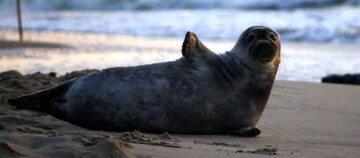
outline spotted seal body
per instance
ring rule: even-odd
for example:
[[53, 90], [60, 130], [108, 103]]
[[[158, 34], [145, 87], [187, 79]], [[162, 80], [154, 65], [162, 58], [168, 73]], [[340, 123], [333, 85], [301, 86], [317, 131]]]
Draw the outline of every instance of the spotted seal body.
[[232, 134], [242, 136], [255, 136], [261, 133], [260, 129], [256, 126], [268, 100], [280, 60], [280, 41], [277, 33], [267, 27], [255, 26], [249, 28], [242, 34], [232, 50], [220, 55], [215, 54], [204, 45], [193, 32], [187, 32], [182, 48], [183, 57], [175, 61], [131, 67], [110, 68], [63, 83], [56, 87], [14, 99], [9, 99], [8, 103], [23, 109], [29, 109], [49, 113], [59, 118], [90, 129], [120, 131], [140, 130], [146, 132], [158, 133], [162, 132], [194, 134]]

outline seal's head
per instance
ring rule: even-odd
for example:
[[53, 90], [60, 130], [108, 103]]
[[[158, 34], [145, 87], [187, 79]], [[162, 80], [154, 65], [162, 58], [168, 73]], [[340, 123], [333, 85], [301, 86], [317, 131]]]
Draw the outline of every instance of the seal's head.
[[234, 48], [232, 49], [237, 53], [241, 53], [238, 55], [248, 58], [252, 61], [257, 62], [262, 64], [266, 64], [274, 62], [278, 60], [280, 60], [280, 40], [279, 35], [275, 31], [268, 27], [262, 26], [252, 26], [244, 31], [237, 42]]

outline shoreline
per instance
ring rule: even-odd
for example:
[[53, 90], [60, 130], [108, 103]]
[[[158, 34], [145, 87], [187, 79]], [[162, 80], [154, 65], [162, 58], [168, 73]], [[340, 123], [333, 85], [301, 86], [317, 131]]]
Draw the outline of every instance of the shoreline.
[[[87, 33], [61, 32], [40, 31], [25, 31], [24, 36], [24, 40], [32, 46], [7, 49], [0, 48], [0, 72], [13, 69], [27, 74], [39, 71], [44, 73], [55, 72], [61, 75], [74, 70], [93, 69], [103, 69], [111, 67], [121, 67], [132, 66], [156, 63], [160, 62], [173, 61], [182, 57], [181, 52], [181, 48], [182, 38], [148, 37], [141, 37], [121, 35], [114, 35]], [[355, 73], [359, 73], [360, 68], [360, 64], [356, 59], [360, 58], [360, 54], [356, 53], [360, 51], [360, 46], [356, 45], [349, 45], [318, 43], [314, 44], [308, 43], [292, 43], [282, 42], [282, 60], [276, 80], [308, 81], [313, 82], [320, 82], [321, 78], [330, 74]], [[225, 52], [233, 47], [235, 41], [209, 40], [205, 40], [204, 43], [210, 49], [217, 53]], [[14, 42], [18, 39], [17, 32], [8, 30], [0, 29], [0, 41]]]

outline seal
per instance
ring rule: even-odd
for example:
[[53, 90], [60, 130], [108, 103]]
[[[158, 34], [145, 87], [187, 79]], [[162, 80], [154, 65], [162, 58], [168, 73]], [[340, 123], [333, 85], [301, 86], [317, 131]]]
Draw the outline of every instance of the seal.
[[138, 130], [153, 133], [160, 133], [164, 132], [188, 134], [231, 134], [241, 136], [257, 136], [262, 132], [257, 126], [270, 94], [280, 60], [280, 40], [278, 34], [270, 28], [263, 26], [253, 26], [244, 31], [231, 51], [220, 54], [216, 54], [207, 48], [193, 32], [187, 32], [182, 47], [182, 57], [175, 61], [131, 67], [121, 67], [105, 69], [79, 78], [67, 81], [55, 87], [17, 98], [8, 100], [8, 103], [22, 109], [28, 109], [47, 113], [64, 120], [83, 127], [96, 130], [127, 131]]

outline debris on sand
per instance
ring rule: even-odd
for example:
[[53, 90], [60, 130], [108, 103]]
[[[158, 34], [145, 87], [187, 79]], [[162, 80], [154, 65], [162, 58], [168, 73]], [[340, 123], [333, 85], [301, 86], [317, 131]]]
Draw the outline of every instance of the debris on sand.
[[242, 149], [235, 152], [250, 153], [262, 154], [271, 155], [278, 155], [278, 148], [274, 147], [272, 147], [268, 145], [269, 146], [262, 147], [264, 148], [260, 148], [253, 150], [248, 150]]
[[166, 139], [171, 140], [172, 138], [169, 133], [165, 132], [162, 134], [162, 138]]
[[149, 143], [153, 142], [153, 140], [152, 136], [144, 134], [137, 130], [132, 131], [134, 132], [125, 132], [120, 135], [119, 138], [120, 139], [123, 141], [133, 143]]
[[104, 139], [105, 138], [98, 137], [94, 137], [86, 135], [82, 135], [78, 137], [77, 137], [72, 140], [74, 142], [78, 142], [85, 146], [86, 147], [92, 146], [95, 145]]
[[197, 144], [213, 145], [218, 146], [234, 147], [240, 148], [244, 148], [247, 146], [240, 144], [230, 144], [223, 142], [220, 141], [220, 140], [212, 142], [207, 142], [200, 140], [194, 140], [194, 143]]
[[86, 70], [73, 71], [69, 73], [67, 73], [64, 75], [59, 77], [58, 79], [62, 81], [64, 81], [69, 80], [74, 78], [79, 77], [95, 72], [99, 72], [99, 70], [95, 69], [84, 69]]
[[[164, 133], [163, 135], [159, 137], [153, 136], [146, 134], [139, 132], [141, 131], [135, 130], [132, 132], [127, 132], [121, 133], [118, 137], [118, 139], [122, 140], [122, 141], [130, 143], [145, 144], [160, 146], [166, 147], [179, 148], [186, 148], [181, 146], [178, 143], [174, 142], [163, 141], [164, 139]], [[168, 134], [169, 133], [165, 134], [167, 138], [174, 139]], [[176, 138], [175, 140], [177, 140]]]

